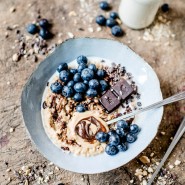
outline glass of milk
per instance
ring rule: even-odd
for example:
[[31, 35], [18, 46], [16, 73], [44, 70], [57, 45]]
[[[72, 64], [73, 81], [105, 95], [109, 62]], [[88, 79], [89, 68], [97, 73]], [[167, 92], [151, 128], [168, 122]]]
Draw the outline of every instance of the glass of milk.
[[161, 1], [163, 0], [121, 0], [121, 3], [119, 7], [119, 15], [122, 21], [129, 27], [133, 29], [140, 29], [144, 28], [148, 26], [152, 23], [154, 19], [158, 9], [161, 4]]

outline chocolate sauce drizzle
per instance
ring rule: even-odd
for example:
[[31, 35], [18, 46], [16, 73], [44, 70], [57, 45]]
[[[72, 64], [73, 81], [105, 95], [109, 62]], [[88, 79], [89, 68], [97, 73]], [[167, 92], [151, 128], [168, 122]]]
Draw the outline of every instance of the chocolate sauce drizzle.
[[[106, 132], [106, 129], [103, 124], [94, 117], [92, 116], [85, 118], [79, 121], [75, 127], [75, 133], [85, 140], [91, 143], [93, 143], [95, 139], [95, 136], [98, 132], [103, 131], [101, 132]], [[96, 127], [96, 131], [94, 132], [92, 131], [90, 127], [92, 126], [92, 125]]]

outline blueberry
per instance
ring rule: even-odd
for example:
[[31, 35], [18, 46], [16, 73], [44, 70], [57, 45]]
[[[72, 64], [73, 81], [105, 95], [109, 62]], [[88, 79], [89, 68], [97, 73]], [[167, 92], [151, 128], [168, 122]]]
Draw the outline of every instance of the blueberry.
[[84, 81], [83, 83], [87, 85], [89, 84], [89, 81], [85, 80]]
[[106, 26], [110, 27], [111, 28], [119, 23], [115, 22], [117, 21], [112, 18], [108, 18], [106, 21]]
[[76, 82], [80, 82], [81, 80], [81, 74], [80, 73], [76, 73], [73, 77], [73, 80]]
[[82, 104], [80, 104], [76, 106], [76, 111], [79, 112], [85, 112], [86, 110], [85, 106]]
[[95, 73], [97, 70], [96, 65], [95, 64], [91, 64], [87, 67], [90, 69], [94, 71]]
[[117, 127], [116, 132], [120, 137], [122, 137], [126, 136], [126, 134], [123, 128], [118, 128]]
[[48, 28], [49, 27], [49, 23], [47, 19], [41, 19], [39, 22], [39, 26], [43, 28]]
[[92, 89], [97, 89], [99, 86], [99, 82], [97, 81], [99, 80], [93, 79], [89, 81], [89, 87]]
[[75, 93], [75, 96], [74, 94], [73, 99], [77, 102], [81, 102], [83, 99], [83, 95], [80, 93]]
[[27, 32], [31, 34], [35, 34], [38, 33], [39, 29], [38, 28], [35, 24], [29, 24], [27, 27]]
[[109, 4], [107, 3], [109, 2], [103, 1], [99, 3], [99, 7], [103, 10], [110, 10], [111, 8]]
[[81, 92], [82, 93], [86, 91], [86, 85], [83, 83], [81, 82], [79, 82], [74, 85], [74, 90], [77, 92]]
[[81, 76], [83, 80], [87, 80], [88, 81], [94, 78], [94, 73], [91, 69], [87, 68], [85, 69], [83, 69], [81, 73]]
[[135, 134], [139, 132], [140, 130], [138, 126], [139, 125], [133, 124], [131, 124], [130, 127], [129, 132], [133, 134]]
[[112, 145], [116, 146], [120, 144], [120, 138], [117, 134], [113, 134], [109, 136], [109, 144]]
[[116, 134], [116, 131], [114, 130], [110, 130], [108, 133], [109, 136]]
[[78, 68], [78, 72], [81, 73], [82, 71], [83, 70], [88, 67], [87, 66], [85, 63], [80, 63], [82, 64], [79, 64]]
[[52, 35], [49, 31], [45, 29], [41, 29], [39, 32], [39, 34], [42, 38], [46, 40], [51, 38], [52, 36]]
[[117, 128], [123, 128], [124, 130], [128, 130], [129, 128], [129, 126], [127, 122], [123, 120], [119, 120], [116, 125]]
[[117, 147], [120, 152], [126, 151], [128, 148], [127, 144], [123, 143], [117, 146]]
[[88, 89], [86, 92], [86, 94], [87, 96], [93, 98], [91, 97], [96, 97], [97, 95], [97, 91], [94, 89]]
[[79, 64], [83, 64], [81, 63], [86, 64], [87, 64], [87, 60], [88, 61], [86, 56], [80, 55], [82, 56], [77, 57], [77, 63]]
[[117, 12], [111, 12], [110, 15], [111, 18], [114, 19], [119, 18], [119, 16]]
[[67, 63], [63, 63], [59, 65], [57, 69], [57, 70], [59, 73], [63, 70], [67, 70], [68, 68], [68, 67]]
[[116, 25], [112, 27], [111, 30], [112, 35], [113, 35], [117, 37], [123, 36], [124, 32], [123, 34], [123, 31], [120, 26]]
[[72, 88], [67, 86], [64, 86], [62, 91], [62, 95], [66, 97], [72, 97], [74, 92]]
[[161, 6], [161, 10], [164, 12], [168, 12], [169, 10], [169, 5], [166, 3]]
[[70, 73], [74, 75], [79, 71], [76, 69], [70, 69]]
[[58, 94], [62, 92], [62, 88], [63, 88], [61, 84], [59, 82], [55, 82], [51, 84], [50, 88], [52, 92]]
[[62, 82], [68, 82], [70, 78], [70, 74], [67, 70], [63, 70], [59, 73], [59, 77]]
[[112, 156], [117, 154], [119, 151], [117, 147], [109, 144], [107, 145], [106, 146], [105, 151], [107, 154]]
[[108, 89], [108, 85], [106, 81], [105, 80], [101, 80], [99, 81], [100, 85], [100, 89], [102, 92]]
[[96, 17], [96, 23], [100, 25], [100, 26], [104, 26], [106, 23], [106, 18], [102, 15], [100, 15]]
[[108, 135], [107, 133], [103, 132], [98, 132], [95, 137], [99, 142], [104, 142], [108, 141], [109, 136]]
[[97, 75], [100, 79], [104, 78], [106, 73], [105, 72], [104, 70], [100, 69], [98, 69], [96, 75], [97, 73]]
[[68, 87], [72, 87], [73, 88], [75, 84], [76, 83], [72, 80], [68, 82], [67, 85]]
[[136, 141], [137, 137], [136, 135], [129, 133], [128, 133], [126, 137], [126, 140], [128, 143], [132, 143]]

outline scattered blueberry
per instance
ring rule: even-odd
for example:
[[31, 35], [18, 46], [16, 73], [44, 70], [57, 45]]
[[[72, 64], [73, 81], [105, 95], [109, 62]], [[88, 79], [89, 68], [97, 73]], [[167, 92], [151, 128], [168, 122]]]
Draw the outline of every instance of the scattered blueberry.
[[132, 143], [136, 141], [137, 137], [136, 135], [129, 133], [128, 133], [126, 137], [126, 140], [128, 143]]
[[117, 147], [120, 152], [126, 151], [128, 148], [127, 144], [123, 143], [117, 146]]
[[88, 85], [89, 83], [89, 81], [85, 80], [84, 79], [84, 84]]
[[99, 142], [104, 142], [108, 141], [109, 136], [108, 135], [107, 133], [103, 132], [98, 132], [95, 137]]
[[67, 70], [63, 70], [59, 73], [59, 77], [62, 82], [68, 82], [70, 78], [70, 74]]
[[31, 34], [35, 34], [38, 33], [38, 27], [34, 24], [29, 24], [27, 27], [27, 32]]
[[105, 72], [104, 70], [100, 69], [98, 69], [96, 75], [97, 73], [97, 75], [100, 79], [104, 78], [106, 73]]
[[52, 92], [58, 94], [62, 92], [62, 90], [63, 86], [58, 82], [55, 82], [51, 84], [50, 88]]
[[48, 28], [49, 27], [49, 23], [47, 19], [41, 19], [39, 22], [39, 26], [43, 28]]
[[106, 21], [106, 26], [110, 27], [111, 28], [119, 23], [115, 22], [117, 21], [112, 18], [108, 18]]
[[87, 67], [90, 69], [94, 71], [95, 73], [97, 70], [96, 65], [95, 64], [91, 64]]
[[118, 128], [117, 127], [116, 132], [120, 137], [122, 137], [126, 136], [126, 134], [123, 128]]
[[64, 86], [62, 91], [62, 95], [66, 97], [72, 97], [74, 92], [72, 88], [67, 86]]
[[96, 23], [102, 26], [104, 26], [106, 23], [106, 18], [102, 15], [100, 15], [96, 17]]
[[105, 80], [101, 80], [99, 81], [100, 87], [100, 88], [102, 92], [108, 89], [108, 85], [106, 81]]
[[117, 154], [119, 151], [117, 147], [109, 144], [107, 145], [106, 146], [105, 151], [107, 154], [112, 156]]
[[110, 15], [111, 18], [114, 19], [119, 18], [119, 16], [117, 12], [111, 12]]
[[80, 82], [81, 80], [81, 74], [80, 73], [76, 73], [73, 77], [73, 80], [76, 82]]
[[88, 61], [86, 56], [80, 55], [82, 56], [77, 57], [77, 63], [79, 64], [83, 64], [81, 63], [86, 64], [87, 64], [87, 60]]
[[79, 82], [74, 85], [74, 90], [77, 92], [81, 92], [82, 93], [86, 91], [86, 86], [83, 82]]
[[123, 31], [120, 26], [116, 26], [118, 25], [114, 26], [111, 28], [112, 35], [117, 36], [115, 37], [119, 37], [123, 36]]
[[76, 83], [72, 80], [68, 82], [67, 85], [68, 87], [72, 87], [73, 88], [75, 84]]
[[86, 94], [87, 96], [93, 98], [91, 97], [96, 97], [97, 95], [97, 91], [94, 89], [88, 89], [86, 92]]
[[63, 63], [59, 65], [57, 69], [57, 70], [59, 73], [63, 70], [67, 70], [68, 68], [68, 67], [67, 63]]
[[83, 69], [87, 68], [87, 65], [84, 63], [80, 63], [82, 64], [79, 64], [78, 68], [78, 72], [81, 73]]
[[70, 69], [70, 73], [74, 75], [79, 71], [76, 69]]
[[128, 130], [129, 128], [129, 126], [127, 122], [123, 120], [119, 120], [116, 125], [118, 129], [119, 128], [123, 128], [124, 130]]
[[39, 32], [39, 34], [42, 38], [46, 40], [51, 38], [52, 36], [52, 35], [49, 31], [45, 29], [41, 29]]
[[138, 126], [139, 125], [133, 124], [132, 125], [131, 123], [129, 132], [133, 134], [135, 134], [139, 132], [140, 130]]
[[99, 82], [97, 81], [99, 80], [93, 79], [89, 81], [89, 87], [92, 89], [97, 89], [99, 86]]
[[109, 136], [116, 134], [116, 131], [114, 130], [110, 130], [108, 133]]
[[111, 7], [110, 6], [108, 3], [109, 2], [103, 1], [99, 3], [99, 7], [103, 10], [110, 10]]
[[82, 104], [80, 104], [76, 106], [76, 111], [79, 112], [85, 112], [86, 110], [85, 106]]
[[168, 12], [169, 10], [169, 5], [166, 3], [161, 6], [161, 10], [164, 12]]
[[88, 81], [94, 78], [94, 73], [91, 69], [87, 68], [85, 69], [83, 69], [81, 73], [81, 76], [83, 80], [87, 80]]
[[116, 146], [120, 144], [120, 138], [117, 134], [113, 134], [109, 136], [109, 144], [112, 145]]
[[83, 99], [83, 95], [80, 93], [75, 93], [75, 96], [74, 94], [73, 99], [77, 102], [81, 102]]

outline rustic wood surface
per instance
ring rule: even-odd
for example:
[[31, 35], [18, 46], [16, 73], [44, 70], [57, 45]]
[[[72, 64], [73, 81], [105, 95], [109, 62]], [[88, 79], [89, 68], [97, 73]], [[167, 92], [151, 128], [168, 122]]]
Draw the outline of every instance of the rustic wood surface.
[[[164, 97], [169, 96], [185, 88], [185, 4], [184, 0], [168, 1], [170, 5], [171, 9], [167, 16], [171, 21], [169, 28], [175, 35], [175, 38], [163, 38], [158, 45], [156, 41], [147, 41], [139, 38], [143, 36], [144, 30], [136, 31], [130, 29], [123, 25], [122, 26], [126, 33], [124, 37], [118, 39], [111, 36], [109, 28], [104, 28], [100, 31], [96, 31], [97, 26], [94, 22], [94, 17], [102, 12], [98, 7], [98, 1], [88, 0], [71, 1], [65, 0], [46, 0], [42, 1], [30, 0], [25, 1], [21, 0], [10, 0], [6, 1], [0, 0], [0, 63], [0, 185], [11, 184], [21, 184], [21, 182], [14, 173], [14, 171], [20, 170], [22, 166], [33, 165], [41, 165], [45, 168], [43, 173], [50, 173], [50, 180], [42, 184], [51, 184], [55, 185], [61, 183], [71, 185], [102, 185], [106, 184], [115, 185], [122, 185], [131, 184], [130, 181], [134, 180], [135, 184], [140, 184], [139, 180], [134, 174], [136, 169], [141, 167], [141, 163], [139, 160], [139, 156], [128, 164], [112, 171], [100, 174], [90, 175], [77, 174], [60, 169], [59, 170], [42, 156], [31, 143], [23, 123], [20, 105], [20, 97], [23, 86], [30, 75], [45, 56], [38, 58], [38, 63], [31, 60], [26, 60], [23, 56], [19, 62], [12, 61], [12, 56], [19, 50], [15, 42], [17, 29], [24, 34], [28, 35], [25, 30], [25, 26], [29, 23], [35, 21], [39, 13], [43, 17], [48, 18], [53, 24], [52, 31], [55, 36], [52, 40], [48, 41], [48, 45], [63, 41], [69, 37], [68, 32], [73, 33], [75, 37], [90, 37], [109, 38], [118, 40], [128, 45], [146, 60], [155, 70], [159, 78], [161, 85], [161, 89]], [[170, 138], [173, 137], [185, 113], [185, 108], [183, 101], [165, 107], [163, 118], [156, 138], [141, 155], [149, 156], [153, 151], [155, 160], [160, 160], [171, 142]], [[184, 135], [167, 161], [166, 168], [169, 168], [169, 163], [173, 165], [176, 159], [180, 160], [181, 164], [169, 170], [177, 176], [176, 185], [185, 184], [185, 153], [184, 149], [185, 141]], [[119, 1], [111, 1], [113, 8], [117, 12]], [[36, 180], [29, 184], [39, 184]], [[8, 26], [13, 28], [13, 30], [6, 30]], [[82, 27], [84, 31], [78, 30]], [[14, 129], [12, 133], [11, 127]]]

